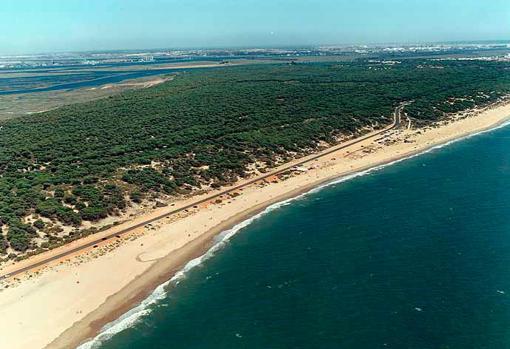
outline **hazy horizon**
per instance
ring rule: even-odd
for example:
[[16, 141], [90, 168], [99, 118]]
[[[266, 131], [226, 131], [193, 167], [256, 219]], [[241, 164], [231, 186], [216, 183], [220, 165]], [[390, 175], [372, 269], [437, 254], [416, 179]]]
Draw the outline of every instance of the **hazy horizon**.
[[347, 0], [284, 0], [260, 1], [206, 0], [196, 3], [173, 0], [147, 0], [142, 2], [133, 0], [92, 0], [88, 1], [40, 0], [5, 0], [0, 11], [0, 30], [8, 35], [0, 37], [0, 55], [64, 52], [129, 50], [270, 47], [304, 47], [326, 45], [362, 45], [494, 41], [510, 39], [510, 3], [502, 0], [483, 2], [476, 0], [430, 0], [425, 2], [398, 0], [360, 0], [355, 3]]
[[50, 51], [28, 52], [4, 53], [0, 52], [0, 56], [6, 57], [27, 56], [47, 55], [54, 54], [69, 54], [92, 53], [110, 53], [134, 52], [141, 53], [144, 51], [150, 52], [165, 51], [185, 51], [202, 50], [206, 51], [223, 50], [232, 50], [269, 49], [267, 50], [276, 49], [299, 49], [335, 47], [341, 48], [344, 47], [361, 47], [365, 46], [370, 48], [375, 47], [385, 47], [400, 46], [405, 47], [409, 46], [444, 45], [474, 45], [478, 44], [482, 45], [499, 44], [510, 44], [510, 38], [508, 39], [480, 40], [437, 41], [407, 42], [386, 42], [358, 43], [354, 42], [350, 43], [306, 44], [308, 45], [264, 45], [242, 46], [209, 46], [197, 47], [193, 46], [185, 47], [145, 47], [101, 49], [67, 50], [56, 50]]

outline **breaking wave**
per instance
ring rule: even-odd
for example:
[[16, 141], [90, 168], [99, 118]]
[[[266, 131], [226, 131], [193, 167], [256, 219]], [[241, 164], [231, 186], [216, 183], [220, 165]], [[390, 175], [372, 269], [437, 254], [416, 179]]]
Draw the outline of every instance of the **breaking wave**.
[[150, 306], [165, 298], [167, 294], [167, 286], [173, 283], [178, 284], [186, 275], [189, 271], [198, 266], [211, 257], [227, 243], [233, 236], [256, 220], [269, 213], [313, 193], [317, 193], [323, 189], [358, 177], [366, 175], [384, 168], [418, 156], [438, 150], [452, 144], [478, 135], [496, 130], [510, 125], [510, 120], [493, 128], [464, 136], [426, 149], [417, 153], [375, 166], [368, 169], [350, 174], [319, 185], [312, 189], [295, 197], [272, 204], [259, 213], [237, 224], [231, 228], [224, 231], [215, 238], [213, 246], [204, 254], [190, 261], [168, 281], [158, 286], [152, 293], [152, 294], [135, 307], [116, 320], [104, 326], [101, 331], [96, 337], [81, 345], [76, 349], [95, 349], [100, 347], [101, 343], [109, 339], [116, 334], [132, 326], [143, 317], [151, 313], [151, 308]]

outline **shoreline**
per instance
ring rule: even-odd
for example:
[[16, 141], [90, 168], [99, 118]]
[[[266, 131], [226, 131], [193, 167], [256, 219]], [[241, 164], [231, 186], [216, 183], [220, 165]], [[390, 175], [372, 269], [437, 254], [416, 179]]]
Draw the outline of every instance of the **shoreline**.
[[[170, 283], [172, 278], [190, 261], [206, 254], [214, 245], [214, 238], [226, 231], [266, 210], [270, 206], [289, 200], [294, 200], [317, 189], [322, 189], [328, 186], [351, 179], [359, 175], [363, 175], [411, 158], [427, 153], [437, 148], [474, 136], [497, 129], [510, 121], [510, 115], [499, 122], [488, 127], [445, 142], [432, 145], [426, 148], [393, 158], [353, 171], [341, 174], [337, 177], [321, 180], [262, 203], [232, 217], [218, 226], [208, 231], [198, 239], [193, 241], [157, 263], [131, 285], [120, 291], [107, 300], [111, 304], [105, 304], [105, 308], [111, 305], [110, 309], [97, 309], [79, 323], [75, 324], [47, 347], [49, 349], [81, 346], [98, 335], [105, 326], [117, 320], [123, 315], [148, 297], [160, 286]], [[124, 296], [128, 293], [132, 285], [136, 294], [127, 303]], [[205, 240], [201, 244], [199, 240]], [[89, 335], [85, 335], [84, 329]], [[79, 337], [83, 339], [78, 342]]]
[[216, 245], [215, 240], [220, 234], [261, 213], [270, 206], [286, 200], [295, 198], [312, 190], [315, 186], [303, 189], [299, 189], [284, 196], [276, 198], [247, 210], [232, 217], [176, 251], [160, 260], [132, 283], [107, 299], [106, 304], [98, 308], [66, 331], [46, 348], [64, 348], [81, 346], [98, 335], [105, 326], [115, 321], [149, 297], [157, 288], [170, 282], [190, 261], [203, 256]]
[[[361, 144], [356, 151], [339, 152], [344, 154], [334, 153], [322, 160], [324, 167], [311, 169], [307, 172], [277, 183], [257, 188], [241, 195], [244, 203], [238, 201], [228, 205], [237, 206], [237, 210], [218, 207], [207, 208], [196, 213], [169, 223], [163, 223], [159, 230], [144, 240], [144, 236], [132, 243], [131, 247], [138, 262], [149, 263], [147, 267], [141, 267], [124, 276], [124, 284], [113, 292], [113, 288], [102, 292], [106, 297], [98, 302], [83, 316], [74, 316], [78, 321], [63, 320], [57, 337], [48, 335], [44, 338], [40, 337], [35, 341], [20, 343], [8, 342], [9, 346], [18, 348], [33, 347], [36, 342], [49, 349], [75, 347], [93, 337], [107, 324], [117, 319], [152, 294], [157, 287], [167, 282], [190, 261], [203, 255], [214, 246], [216, 237], [221, 233], [265, 210], [269, 206], [301, 195], [336, 182], [350, 179], [354, 175], [361, 175], [388, 165], [422, 154], [440, 146], [500, 127], [510, 119], [510, 103], [503, 104], [484, 111], [477, 115], [426, 130], [405, 130], [394, 136], [401, 140], [395, 144], [384, 145], [371, 152], [366, 153], [368, 145]], [[56, 277], [48, 274], [64, 274], [60, 279], [67, 277], [67, 286], [72, 278], [68, 276], [79, 270], [88, 275], [101, 273], [90, 264], [98, 263], [111, 266], [121, 261], [119, 250], [127, 250], [126, 245], [120, 245], [116, 251], [97, 258], [92, 262], [81, 264], [77, 266], [63, 266], [30, 281], [31, 285], [24, 286], [28, 281], [17, 287], [8, 290], [15, 297], [18, 290], [24, 288], [17, 296], [32, 296], [31, 300], [45, 300], [44, 295], [37, 295], [38, 286], [52, 285], [55, 291]], [[181, 222], [181, 228], [191, 221], [196, 227], [201, 223], [194, 217], [202, 213], [202, 223], [212, 220], [207, 213], [218, 220], [208, 226], [204, 224], [196, 233], [196, 237], [190, 238], [190, 231], [185, 229], [180, 240], [180, 244], [174, 244], [155, 252], [149, 248], [136, 248], [137, 241], [156, 241], [169, 240], [162, 236]], [[266, 200], [251, 200], [255, 198], [267, 198], [262, 191], [270, 192], [273, 187], [275, 195]], [[416, 143], [403, 141], [410, 135], [416, 139]], [[457, 133], [449, 132], [456, 129], [455, 125], [460, 128]], [[0, 292], [0, 310], [3, 307]], [[13, 306], [10, 313], [17, 309]], [[482, 121], [482, 115], [488, 116]], [[337, 155], [343, 157], [337, 161]], [[370, 140], [370, 145], [376, 141]], [[147, 255], [145, 261], [142, 255]]]

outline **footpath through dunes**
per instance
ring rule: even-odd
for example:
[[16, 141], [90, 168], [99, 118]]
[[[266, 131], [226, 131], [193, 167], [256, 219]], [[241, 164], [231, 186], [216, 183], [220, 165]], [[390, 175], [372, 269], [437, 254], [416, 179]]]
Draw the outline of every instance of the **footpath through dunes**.
[[407, 103], [404, 102], [395, 108], [393, 119], [393, 123], [389, 126], [377, 131], [372, 132], [360, 137], [332, 147], [326, 150], [316, 154], [308, 156], [281, 166], [274, 170], [241, 183], [207, 196], [188, 203], [181, 207], [172, 209], [153, 217], [139, 221], [125, 223], [111, 229], [103, 233], [94, 235], [94, 239], [86, 238], [48, 252], [26, 260], [5, 269], [0, 276], [0, 280], [17, 276], [28, 271], [32, 271], [45, 266], [51, 263], [79, 253], [102, 243], [106, 243], [113, 239], [117, 239], [122, 236], [146, 225], [190, 209], [204, 203], [212, 201], [220, 197], [237, 191], [253, 184], [278, 175], [292, 169], [303, 165], [342, 150], [345, 150], [367, 140], [372, 140], [384, 135], [389, 131], [400, 127], [403, 108]]

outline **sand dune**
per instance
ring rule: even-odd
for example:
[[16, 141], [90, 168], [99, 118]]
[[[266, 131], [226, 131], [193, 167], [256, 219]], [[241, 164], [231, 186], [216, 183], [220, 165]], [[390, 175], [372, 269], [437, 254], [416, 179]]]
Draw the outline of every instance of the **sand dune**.
[[[418, 153], [436, 145], [499, 125], [510, 118], [510, 104], [503, 104], [437, 127], [418, 130], [410, 128], [394, 131], [387, 137], [362, 142], [307, 164], [292, 172], [285, 179], [276, 177], [251, 185], [239, 192], [239, 196], [222, 198], [221, 202], [204, 204], [177, 217], [172, 216], [137, 230], [128, 236], [92, 249], [85, 253], [59, 261], [39, 272], [24, 276], [20, 282], [10, 282], [9, 287], [0, 291], [0, 326], [2, 333], [0, 340], [0, 348], [65, 348], [74, 347], [85, 339], [91, 337], [106, 323], [116, 318], [145, 297], [158, 285], [167, 280], [189, 260], [200, 255], [211, 246], [212, 240], [219, 232], [260, 211], [270, 204], [298, 194], [335, 178]], [[148, 215], [161, 214], [162, 208]], [[176, 205], [186, 205], [185, 200]]]

